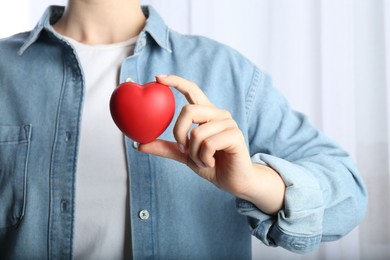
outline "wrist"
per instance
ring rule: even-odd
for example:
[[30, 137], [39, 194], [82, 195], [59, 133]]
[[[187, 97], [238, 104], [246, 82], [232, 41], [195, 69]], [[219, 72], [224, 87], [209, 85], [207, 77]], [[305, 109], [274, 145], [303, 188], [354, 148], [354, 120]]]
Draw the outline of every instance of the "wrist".
[[271, 167], [259, 164], [253, 164], [252, 169], [241, 189], [237, 192], [236, 196], [240, 198], [248, 201], [252, 203], [262, 211], [266, 213], [271, 215], [275, 214], [283, 208], [284, 197], [285, 191], [285, 185], [280, 175], [273, 169]]

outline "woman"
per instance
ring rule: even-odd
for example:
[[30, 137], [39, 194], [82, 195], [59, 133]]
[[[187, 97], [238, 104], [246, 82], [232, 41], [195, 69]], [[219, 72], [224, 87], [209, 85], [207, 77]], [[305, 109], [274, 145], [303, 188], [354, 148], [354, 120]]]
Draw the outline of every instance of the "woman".
[[[0, 159], [3, 175], [0, 180], [0, 254], [13, 259], [32, 257], [43, 259], [48, 258], [102, 259], [145, 258], [250, 258], [250, 238], [247, 223], [252, 234], [267, 245], [283, 247], [294, 252], [305, 253], [316, 249], [320, 242], [338, 239], [356, 226], [364, 216], [367, 200], [366, 190], [353, 162], [343, 150], [310, 125], [304, 116], [291, 110], [272, 84], [269, 77], [234, 50], [203, 37], [182, 35], [169, 30], [152, 7], [141, 7], [137, 0], [69, 0], [66, 8], [50, 7], [32, 32], [16, 35], [0, 42]], [[139, 145], [122, 135], [112, 122], [108, 109], [109, 98], [116, 85], [125, 81], [134, 81], [143, 84], [153, 80], [173, 87], [176, 101], [176, 112], [173, 122], [157, 141]]]

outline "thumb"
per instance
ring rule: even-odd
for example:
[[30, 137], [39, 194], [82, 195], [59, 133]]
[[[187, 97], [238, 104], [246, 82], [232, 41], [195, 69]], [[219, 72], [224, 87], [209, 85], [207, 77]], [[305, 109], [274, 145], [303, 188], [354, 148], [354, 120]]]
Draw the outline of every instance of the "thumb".
[[187, 163], [187, 155], [182, 153], [179, 149], [176, 142], [171, 142], [157, 139], [149, 143], [144, 144], [140, 144], [138, 148], [138, 151], [145, 153], [152, 154], [158, 156], [175, 160], [185, 164]]

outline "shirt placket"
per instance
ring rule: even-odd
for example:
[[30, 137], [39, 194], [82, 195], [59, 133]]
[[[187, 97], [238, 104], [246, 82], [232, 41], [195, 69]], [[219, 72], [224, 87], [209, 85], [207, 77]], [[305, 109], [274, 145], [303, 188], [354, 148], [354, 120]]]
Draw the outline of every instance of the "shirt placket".
[[74, 197], [77, 149], [79, 132], [79, 126], [83, 94], [83, 77], [76, 57], [71, 47], [65, 46], [65, 50], [68, 54], [64, 61], [64, 80], [58, 104], [58, 108], [56, 120], [56, 130], [55, 139], [53, 145], [50, 175], [50, 207], [49, 238], [48, 242], [49, 254], [49, 259], [71, 259], [74, 216]]

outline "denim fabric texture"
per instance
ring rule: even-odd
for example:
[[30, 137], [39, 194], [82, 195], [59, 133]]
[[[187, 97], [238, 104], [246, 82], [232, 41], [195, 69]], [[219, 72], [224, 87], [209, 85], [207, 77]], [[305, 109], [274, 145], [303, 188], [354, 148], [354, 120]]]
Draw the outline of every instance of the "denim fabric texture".
[[[133, 255], [135, 259], [251, 259], [251, 234], [270, 246], [280, 246], [297, 253], [305, 253], [317, 249], [320, 242], [338, 239], [353, 229], [363, 218], [367, 202], [367, 193], [361, 178], [349, 155], [310, 124], [305, 116], [292, 110], [285, 100], [272, 84], [270, 77], [232, 48], [203, 37], [183, 35], [169, 29], [153, 8], [145, 6], [143, 10], [148, 18], [145, 27], [139, 35], [134, 54], [123, 61], [118, 84], [130, 79], [142, 84], [152, 81], [157, 74], [175, 74], [197, 83], [215, 105], [230, 112], [244, 134], [253, 162], [269, 165], [280, 173], [286, 185], [285, 207], [275, 217], [263, 213], [252, 204], [220, 190], [195, 174], [186, 166], [171, 160], [140, 153], [134, 148], [132, 139], [124, 138], [130, 178], [130, 212]], [[0, 259], [71, 259], [75, 201], [75, 180], [78, 151], [80, 120], [82, 114], [84, 90], [83, 72], [76, 54], [70, 44], [50, 27], [63, 13], [64, 7], [50, 6], [32, 31], [18, 34], [0, 41]], [[187, 102], [181, 94], [173, 89], [176, 101], [176, 111], [173, 122], [160, 138], [173, 141], [172, 128], [179, 111]], [[142, 213], [144, 209], [149, 213], [148, 219]]]

